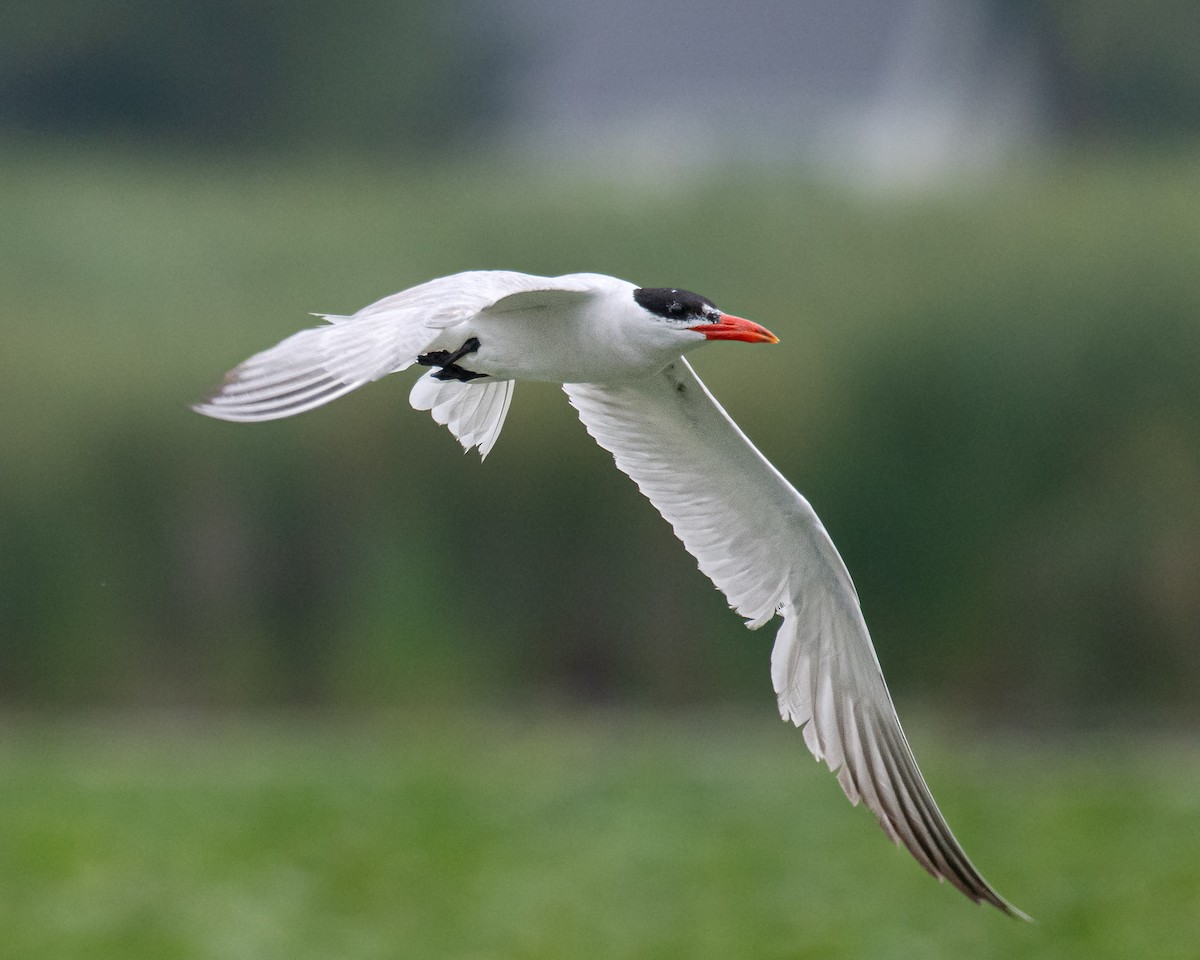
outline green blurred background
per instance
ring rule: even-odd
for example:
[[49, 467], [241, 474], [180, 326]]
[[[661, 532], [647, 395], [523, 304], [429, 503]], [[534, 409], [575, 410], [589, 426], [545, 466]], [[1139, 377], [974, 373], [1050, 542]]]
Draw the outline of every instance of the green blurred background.
[[[423, 956], [1128, 956], [1128, 946], [1182, 958], [1200, 939], [1200, 755], [1192, 744], [1200, 711], [1200, 27], [1194, 5], [1172, 1], [979, 5], [996, 24], [1017, 24], [1038, 55], [1042, 119], [1035, 145], [984, 169], [887, 190], [784, 155], [649, 169], [552, 150], [512, 122], [512, 71], [538, 44], [486, 3], [96, 2], [14, 8], [0, 42], [0, 889], [0, 935], [26, 957]], [[342, 313], [430, 277], [481, 267], [546, 274], [591, 271], [695, 289], [782, 336], [773, 349], [708, 348], [695, 364], [736, 420], [818, 509], [853, 572], [884, 667], [939, 798], [983, 871], [1043, 923], [1030, 933], [968, 908], [888, 851], [867, 816], [847, 811], [830, 776], [807, 767], [798, 734], [775, 727], [767, 664], [773, 629], [747, 634], [652, 509], [585, 434], [555, 387], [522, 383], [500, 443], [483, 466], [408, 402], [406, 374], [292, 421], [246, 426], [207, 421], [187, 409], [232, 365], [310, 322], [308, 311]]]

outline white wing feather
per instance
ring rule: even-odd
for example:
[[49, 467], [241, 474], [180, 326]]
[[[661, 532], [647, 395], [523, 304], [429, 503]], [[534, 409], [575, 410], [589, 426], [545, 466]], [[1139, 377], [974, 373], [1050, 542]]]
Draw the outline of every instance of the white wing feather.
[[1019, 914], [988, 885], [963, 853], [932, 798], [906, 740], [872, 646], [851, 579], [830, 538], [810, 505], [746, 438], [682, 358], [650, 378], [619, 385], [567, 384], [563, 386], [587, 429], [662, 514], [707, 575], [755, 629], [779, 612], [783, 619], [772, 654], [772, 678], [782, 716], [803, 728], [808, 749], [833, 770], [852, 804], [864, 800], [893, 842], [903, 843], [923, 867], [939, 879], [947, 879], [970, 898]]
[[433, 280], [377, 301], [349, 316], [323, 315], [329, 325], [305, 330], [252, 357], [229, 373], [214, 395], [192, 409], [209, 416], [231, 421], [260, 421], [287, 417], [316, 408], [364, 384], [409, 367], [441, 332], [514, 295], [535, 291], [588, 292], [587, 283], [574, 277], [546, 278], [508, 271], [471, 271]]

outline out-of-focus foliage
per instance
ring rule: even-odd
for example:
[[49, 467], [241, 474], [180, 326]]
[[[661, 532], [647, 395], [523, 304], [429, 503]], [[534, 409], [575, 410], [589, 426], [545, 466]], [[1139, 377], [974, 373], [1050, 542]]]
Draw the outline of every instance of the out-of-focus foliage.
[[1200, 934], [1194, 894], [1200, 882], [1200, 760], [1193, 744], [1140, 739], [1112, 744], [1062, 742], [937, 744], [917, 725], [915, 740], [940, 801], [979, 868], [1038, 922], [1018, 923], [938, 885], [901, 850], [892, 848], [865, 809], [850, 809], [827, 770], [806, 760], [803, 744], [762, 706], [750, 719], [710, 709], [680, 714], [429, 714], [390, 724], [298, 723], [193, 725], [134, 715], [117, 724], [0, 727], [0, 935], [10, 955], [27, 960], [206, 960], [240, 955], [263, 960], [366, 960], [383, 957], [487, 957], [499, 960], [632, 960], [647, 957], [870, 960], [992, 960], [1034, 956], [1048, 960], [1192, 960]]
[[131, 155], [60, 156], [8, 155], [0, 175], [0, 284], [5, 348], [0, 353], [0, 691], [8, 703], [379, 703], [421, 698], [552, 695], [650, 696], [659, 702], [770, 693], [766, 662], [772, 630], [746, 634], [661, 521], [583, 432], [555, 387], [521, 384], [499, 446], [483, 466], [405, 401], [410, 375], [391, 378], [293, 421], [244, 426], [207, 421], [186, 408], [230, 366], [312, 321], [306, 311], [345, 312], [425, 278], [490, 266], [553, 274], [585, 269], [692, 288], [780, 333], [779, 347], [709, 346], [697, 366], [748, 433], [817, 506], [854, 573], [884, 664], [897, 688], [1027, 720], [1077, 718], [1118, 705], [1194, 710], [1200, 658], [1200, 189], [1193, 156], [1067, 166], [997, 184], [986, 193], [910, 200], [850, 199], [785, 176], [638, 187], [507, 170], [400, 171], [347, 162], [184, 165]]
[[488, 4], [468, 0], [405, 0], [388, 4], [370, 0], [200, 0], [194, 4], [148, 0], [47, 0], [8, 8], [0, 36], [0, 123], [11, 129], [78, 136], [80, 132], [209, 147], [288, 145], [327, 148], [333, 145], [388, 146], [410, 152], [450, 146], [494, 117], [511, 39], [490, 16]]
[[991, 0], [1002, 16], [1016, 16], [1032, 27], [1051, 87], [1057, 120], [1075, 137], [1163, 137], [1171, 134], [1200, 132], [1200, 6], [1192, 0]]
[[[104, 137], [216, 147], [380, 147], [411, 154], [476, 140], [506, 120], [509, 70], [543, 38], [519, 35], [520, 14], [480, 0], [230, 0], [45, 0], [7, 5], [0, 34], [0, 130], [72, 136], [87, 132]], [[996, 18], [1028, 28], [1054, 104], [1053, 121], [1069, 137], [1195, 134], [1200, 125], [1200, 7], [1192, 0], [990, 0]]]

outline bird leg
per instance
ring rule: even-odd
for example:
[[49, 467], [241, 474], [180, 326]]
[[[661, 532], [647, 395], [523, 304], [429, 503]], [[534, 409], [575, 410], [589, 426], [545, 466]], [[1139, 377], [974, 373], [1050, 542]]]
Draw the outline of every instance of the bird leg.
[[455, 380], [465, 382], [488, 375], [467, 370], [458, 365], [457, 361], [479, 349], [481, 343], [477, 337], [470, 337], [455, 351], [438, 350], [418, 355], [417, 364], [442, 368], [432, 373], [433, 378], [445, 381]]

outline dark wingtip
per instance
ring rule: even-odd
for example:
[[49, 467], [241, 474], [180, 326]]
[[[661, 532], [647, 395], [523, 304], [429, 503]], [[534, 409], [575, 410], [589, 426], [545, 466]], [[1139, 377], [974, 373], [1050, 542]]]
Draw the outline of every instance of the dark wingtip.
[[1037, 923], [1036, 919], [1031, 916], [1020, 909], [997, 896], [995, 900], [989, 899], [988, 902], [993, 904], [1005, 914], [1017, 920], [1032, 923]]

